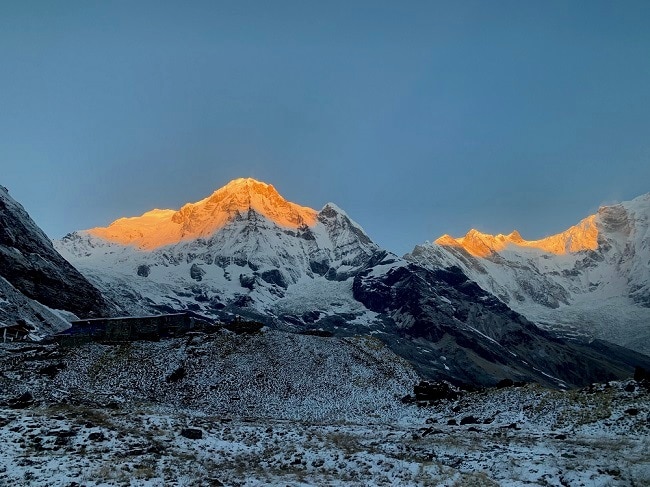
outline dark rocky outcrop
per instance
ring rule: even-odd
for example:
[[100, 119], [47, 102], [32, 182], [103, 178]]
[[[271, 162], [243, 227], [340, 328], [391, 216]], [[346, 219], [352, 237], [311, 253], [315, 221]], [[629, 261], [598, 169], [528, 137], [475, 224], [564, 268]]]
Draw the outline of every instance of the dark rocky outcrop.
[[415, 399], [419, 401], [453, 400], [457, 398], [459, 394], [448, 383], [442, 382], [432, 382], [422, 381], [414, 387]]
[[191, 265], [190, 272], [190, 277], [195, 280], [198, 281], [202, 281], [204, 275], [205, 275], [206, 271], [199, 265], [195, 263]]
[[24, 393], [16, 397], [9, 400], [7, 405], [13, 409], [22, 409], [26, 408], [30, 406], [34, 403], [34, 398], [30, 392], [24, 392]]
[[536, 382], [555, 387], [584, 385], [590, 383], [626, 378], [632, 376], [634, 364], [648, 364], [650, 358], [598, 340], [589, 343], [577, 341], [569, 342], [539, 328], [472, 281], [457, 267], [433, 270], [402, 261], [397, 261], [389, 254], [384, 254], [382, 259], [356, 276], [353, 285], [353, 296], [368, 308], [383, 315], [392, 333], [381, 334], [382, 338], [395, 352], [411, 361], [423, 376], [438, 380], [447, 380], [458, 385], [465, 383], [488, 386], [497, 385], [505, 375], [519, 381]]
[[470, 415], [470, 416], [463, 417], [460, 421], [460, 425], [473, 424], [479, 424], [480, 420], [474, 416]]
[[51, 308], [70, 311], [81, 317], [100, 316], [108, 314], [110, 310], [100, 292], [55, 250], [50, 240], [36, 225], [22, 206], [10, 197], [6, 188], [0, 186], [0, 275], [24, 295]]
[[203, 434], [202, 430], [195, 428], [185, 428], [181, 430], [180, 434], [184, 437], [190, 439], [202, 439], [203, 435]]
[[650, 370], [638, 365], [635, 367], [634, 376], [634, 380], [638, 382], [646, 381], [650, 382]]
[[143, 277], [148, 277], [150, 273], [150, 266], [146, 264], [143, 264], [138, 266], [137, 271], [137, 275]]

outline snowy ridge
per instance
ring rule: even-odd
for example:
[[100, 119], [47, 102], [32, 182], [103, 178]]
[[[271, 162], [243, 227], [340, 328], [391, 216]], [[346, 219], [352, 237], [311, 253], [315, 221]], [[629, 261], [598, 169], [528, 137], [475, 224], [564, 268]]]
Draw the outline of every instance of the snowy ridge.
[[432, 244], [419, 245], [405, 258], [431, 268], [458, 266], [472, 279], [514, 309], [534, 321], [547, 327], [561, 329], [568, 333], [585, 334], [608, 340], [644, 353], [650, 352], [650, 279], [650, 193], [628, 202], [600, 208], [597, 214], [588, 217], [579, 224], [560, 234], [537, 241], [525, 241], [515, 231], [509, 235], [490, 236], [473, 231], [459, 240], [445, 235]]

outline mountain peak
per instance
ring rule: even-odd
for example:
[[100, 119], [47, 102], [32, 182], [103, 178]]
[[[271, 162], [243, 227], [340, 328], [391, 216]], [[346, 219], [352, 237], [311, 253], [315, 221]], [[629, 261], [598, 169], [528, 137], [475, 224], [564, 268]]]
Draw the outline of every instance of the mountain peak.
[[98, 227], [86, 231], [91, 235], [123, 245], [132, 245], [142, 249], [149, 250], [182, 241], [208, 237], [234, 219], [253, 211], [282, 227], [295, 229], [305, 225], [312, 226], [316, 223], [317, 212], [310, 208], [299, 206], [284, 199], [272, 185], [249, 178], [239, 178], [233, 180], [198, 202], [185, 204], [179, 211], [154, 209], [136, 217], [121, 218], [113, 222], [107, 227]]
[[595, 250], [598, 246], [598, 238], [599, 232], [595, 222], [596, 214], [586, 218], [579, 223], [563, 232], [537, 240], [525, 240], [518, 231], [514, 230], [508, 235], [501, 234], [493, 235], [483, 233], [475, 229], [471, 229], [464, 237], [454, 238], [448, 235], [444, 235], [435, 241], [438, 245], [445, 246], [461, 247], [474, 257], [485, 257], [504, 250], [511, 245], [523, 248], [537, 249], [547, 253], [559, 255], [587, 250]]
[[214, 192], [224, 191], [234, 193], [277, 193], [277, 190], [272, 185], [249, 177], [247, 178], [237, 178], [232, 180], [222, 187]]

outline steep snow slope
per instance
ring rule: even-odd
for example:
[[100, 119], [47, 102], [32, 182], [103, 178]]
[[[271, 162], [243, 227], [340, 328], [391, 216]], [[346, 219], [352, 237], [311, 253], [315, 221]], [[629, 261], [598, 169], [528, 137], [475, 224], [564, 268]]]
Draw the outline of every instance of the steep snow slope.
[[[505, 376], [557, 386], [623, 377], [632, 372], [631, 363], [620, 361], [615, 352], [610, 359], [597, 352], [555, 342], [552, 338], [477, 287], [472, 289], [463, 273], [441, 276], [381, 250], [342, 210], [330, 203], [318, 212], [285, 201], [272, 186], [248, 179], [234, 181], [197, 203], [185, 205], [180, 211], [162, 210], [160, 227], [151, 226], [151, 212], [139, 217], [118, 220], [105, 229], [76, 232], [56, 243], [56, 248], [127, 313], [138, 314], [165, 311], [189, 310], [227, 320], [237, 313], [285, 330], [324, 329], [337, 335], [374, 334], [401, 355], [408, 358], [424, 374], [460, 382], [495, 383]], [[173, 234], [177, 241], [150, 249], [152, 242]], [[571, 356], [572, 371], [560, 366]], [[472, 290], [459, 293], [458, 285]], [[128, 245], [117, 240], [128, 238]], [[179, 226], [193, 231], [182, 232]]]
[[11, 325], [21, 319], [34, 326], [37, 331], [49, 332], [70, 326], [60, 313], [52, 312], [49, 308], [68, 311], [82, 317], [103, 315], [110, 311], [100, 293], [67, 261], [56, 252], [50, 240], [32, 220], [22, 206], [9, 195], [7, 189], [0, 185], [0, 323]]
[[647, 354], [650, 350], [650, 193], [628, 202], [600, 208], [597, 214], [590, 216], [565, 232], [537, 241], [524, 241], [517, 232], [506, 235], [491, 236], [472, 230], [464, 237], [457, 239], [445, 235], [432, 244], [419, 245], [405, 258], [433, 269], [458, 266], [472, 279], [514, 309], [543, 326], [575, 334], [585, 334], [605, 339]]

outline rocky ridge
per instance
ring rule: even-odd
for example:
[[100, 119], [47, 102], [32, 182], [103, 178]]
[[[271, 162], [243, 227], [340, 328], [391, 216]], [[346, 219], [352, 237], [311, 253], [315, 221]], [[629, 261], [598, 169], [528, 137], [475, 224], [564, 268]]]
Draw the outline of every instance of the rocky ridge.
[[111, 311], [100, 292], [65, 259], [55, 250], [51, 241], [33, 221], [23, 207], [10, 196], [6, 188], [0, 186], [0, 322], [10, 325], [20, 320], [29, 324], [39, 331], [54, 331], [67, 327], [66, 314], [54, 310], [69, 312], [81, 317], [101, 316]]

